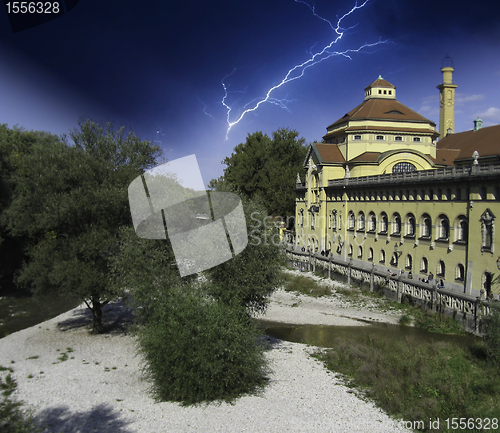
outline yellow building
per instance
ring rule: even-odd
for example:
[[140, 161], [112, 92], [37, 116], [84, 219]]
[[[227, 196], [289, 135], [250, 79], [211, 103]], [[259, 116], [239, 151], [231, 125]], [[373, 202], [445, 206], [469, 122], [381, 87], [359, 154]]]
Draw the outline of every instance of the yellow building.
[[475, 121], [473, 130], [454, 134], [454, 104], [456, 84], [452, 81], [453, 67], [446, 66], [441, 69], [444, 82], [438, 86], [441, 97], [440, 132], [434, 123], [397, 101], [395, 86], [380, 77], [364, 89], [364, 102], [327, 127], [324, 143], [315, 143], [310, 146], [304, 164], [307, 171], [304, 183], [297, 183], [294, 243], [297, 250], [327, 254], [350, 261], [376, 264], [377, 268], [412, 274], [413, 279], [427, 278], [431, 272], [438, 282], [443, 281], [445, 289], [476, 296], [483, 290], [486, 296], [498, 298], [500, 291], [500, 251], [494, 252], [500, 236], [495, 233], [496, 217], [500, 218], [500, 125], [482, 128], [480, 119]]

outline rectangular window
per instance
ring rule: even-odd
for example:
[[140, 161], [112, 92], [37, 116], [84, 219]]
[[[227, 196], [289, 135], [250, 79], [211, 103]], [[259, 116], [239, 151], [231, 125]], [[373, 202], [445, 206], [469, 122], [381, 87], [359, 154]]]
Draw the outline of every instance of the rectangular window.
[[362, 135], [355, 135], [354, 138], [354, 140], [361, 140], [362, 139]]
[[376, 138], [376, 140], [384, 140], [384, 136], [382, 135], [377, 135]]
[[401, 136], [396, 136], [395, 139], [395, 141], [403, 141], [403, 137]]
[[419, 137], [413, 137], [413, 141], [416, 142], [421, 142], [421, 138]]

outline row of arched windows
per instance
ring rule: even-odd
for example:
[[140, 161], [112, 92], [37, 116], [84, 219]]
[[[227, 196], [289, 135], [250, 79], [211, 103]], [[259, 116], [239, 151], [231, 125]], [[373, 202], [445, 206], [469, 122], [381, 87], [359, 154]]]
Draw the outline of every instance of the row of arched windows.
[[[389, 260], [384, 249], [380, 249], [378, 257], [378, 262], [383, 265], [389, 265], [395, 267], [399, 267], [401, 259], [396, 252], [392, 253], [391, 257]], [[435, 274], [439, 277], [444, 279], [446, 276], [446, 266], [444, 260], [439, 260], [436, 265]], [[465, 275], [465, 268], [463, 264], [457, 263], [455, 270], [455, 281], [464, 281]], [[418, 270], [421, 274], [426, 274], [430, 272], [428, 259], [425, 257], [421, 257], [420, 266]], [[404, 268], [410, 272], [414, 272], [413, 258], [411, 254], [407, 254], [405, 258]], [[370, 247], [367, 253], [367, 260], [371, 262], [375, 261], [374, 250]], [[359, 260], [363, 260], [364, 249], [363, 246], [357, 246], [357, 257]], [[352, 257], [354, 253], [354, 247], [351, 243], [348, 247], [348, 256]]]
[[[379, 233], [385, 235], [395, 235], [409, 237], [413, 237], [418, 236], [425, 239], [429, 239], [434, 238], [438, 240], [450, 241], [450, 221], [446, 215], [440, 214], [435, 220], [433, 225], [431, 217], [427, 214], [422, 214], [419, 219], [419, 224], [413, 214], [408, 213], [403, 221], [399, 213], [394, 213], [389, 220], [387, 213], [383, 212], [377, 217], [374, 212], [370, 212], [367, 219], [361, 210], [356, 216], [352, 210], [348, 213], [347, 225], [347, 230], [351, 231]], [[453, 241], [462, 242], [466, 242], [468, 237], [468, 224], [467, 219], [464, 215], [460, 215], [454, 220], [455, 238]], [[338, 213], [333, 210], [330, 215], [330, 228], [335, 231], [339, 228]], [[419, 233], [416, 232], [419, 227]]]

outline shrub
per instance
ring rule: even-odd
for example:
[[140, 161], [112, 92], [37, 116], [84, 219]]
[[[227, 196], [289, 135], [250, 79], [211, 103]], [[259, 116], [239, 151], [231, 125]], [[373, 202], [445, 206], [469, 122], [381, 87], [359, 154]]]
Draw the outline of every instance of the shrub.
[[0, 403], [0, 431], [3, 433], [32, 433], [36, 432], [33, 420], [30, 414], [27, 414], [21, 409], [22, 403], [11, 399], [10, 396], [15, 389], [16, 384], [9, 373], [5, 378], [0, 377], [0, 389], [2, 392]]
[[487, 351], [488, 355], [493, 362], [500, 365], [500, 305], [497, 303], [491, 303], [490, 306], [491, 310], [491, 314], [483, 319], [484, 331], [485, 332], [484, 339], [487, 347]]
[[327, 296], [331, 294], [331, 290], [329, 287], [322, 285], [318, 283], [314, 280], [310, 278], [300, 275], [296, 276], [293, 276], [285, 281], [285, 285], [284, 287], [286, 291], [290, 291], [297, 292], [307, 295], [315, 297]]
[[170, 290], [175, 303], [166, 296], [161, 299], [157, 299], [154, 311], [145, 325], [139, 328], [138, 332], [140, 347], [147, 363], [145, 369], [154, 382], [154, 392], [159, 400], [180, 401], [184, 404], [191, 404], [214, 400], [223, 400], [230, 401], [243, 394], [256, 391], [265, 383], [265, 364], [263, 348], [257, 344], [257, 331], [250, 324], [243, 310], [233, 308], [222, 302], [208, 299], [193, 289]]

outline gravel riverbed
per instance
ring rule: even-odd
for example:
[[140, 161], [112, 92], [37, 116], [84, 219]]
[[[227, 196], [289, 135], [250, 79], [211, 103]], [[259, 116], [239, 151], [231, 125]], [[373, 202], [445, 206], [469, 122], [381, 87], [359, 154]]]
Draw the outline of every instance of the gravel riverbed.
[[[106, 308], [107, 322], [115, 325], [110, 333], [95, 336], [89, 334], [90, 314], [83, 305], [50, 320], [0, 339], [0, 366], [11, 367], [18, 386], [14, 396], [33, 409], [38, 422], [49, 426], [48, 432], [66, 433], [81, 432], [119, 433], [202, 432], [339, 432], [410, 432], [371, 403], [363, 400], [342, 384], [341, 380], [310, 355], [316, 348], [302, 344], [279, 341], [275, 341], [266, 353], [272, 371], [269, 384], [260, 394], [243, 396], [232, 404], [214, 403], [185, 407], [175, 403], [154, 401], [150, 393], [150, 384], [142, 375], [143, 360], [137, 353], [135, 339], [125, 331], [131, 316], [125, 307], [118, 303]], [[264, 319], [292, 323], [365, 325], [356, 319], [397, 322], [395, 313], [375, 312], [372, 307], [352, 307], [332, 298], [310, 298], [292, 294], [279, 290], [272, 296], [270, 305]]]

